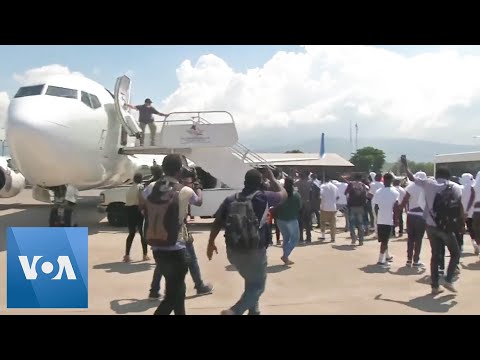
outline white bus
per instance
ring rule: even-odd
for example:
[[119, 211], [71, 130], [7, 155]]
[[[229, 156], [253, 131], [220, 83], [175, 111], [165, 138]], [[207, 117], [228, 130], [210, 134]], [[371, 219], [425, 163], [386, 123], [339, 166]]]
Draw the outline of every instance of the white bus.
[[447, 168], [450, 172], [452, 176], [456, 176], [460, 177], [464, 173], [471, 173], [475, 177], [478, 171], [480, 171], [480, 151], [476, 152], [459, 153], [449, 154], [443, 154], [435, 155], [434, 162], [434, 170], [439, 167]]

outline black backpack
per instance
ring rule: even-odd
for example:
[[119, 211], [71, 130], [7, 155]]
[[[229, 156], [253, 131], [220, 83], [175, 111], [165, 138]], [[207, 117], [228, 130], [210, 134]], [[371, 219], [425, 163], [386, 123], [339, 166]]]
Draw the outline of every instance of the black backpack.
[[257, 191], [246, 197], [241, 195], [241, 193], [237, 193], [233, 201], [230, 206], [228, 215], [226, 220], [225, 233], [226, 247], [239, 250], [251, 250], [261, 248], [261, 244], [260, 223], [254, 211], [253, 207], [252, 200], [260, 191]]
[[453, 189], [453, 185], [448, 184], [446, 188], [435, 195], [433, 206], [433, 214], [431, 214], [438, 228], [444, 232], [450, 233], [452, 232], [456, 233], [464, 226], [462, 216], [462, 208], [461, 197], [456, 195]]
[[361, 207], [365, 205], [367, 201], [367, 190], [364, 184], [360, 182], [356, 181], [352, 183], [351, 182], [351, 187], [348, 193], [348, 197], [347, 201], [349, 206], [360, 207]]

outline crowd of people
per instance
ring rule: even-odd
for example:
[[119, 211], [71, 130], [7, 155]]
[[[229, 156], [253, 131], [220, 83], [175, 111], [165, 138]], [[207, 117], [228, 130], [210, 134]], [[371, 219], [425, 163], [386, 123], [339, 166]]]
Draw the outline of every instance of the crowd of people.
[[[382, 174], [370, 173], [367, 180], [358, 174], [333, 180], [326, 176], [322, 177], [323, 184], [314, 173], [304, 172], [290, 176], [268, 167], [250, 170], [245, 174], [244, 189], [224, 200], [216, 213], [211, 228], [206, 256], [211, 260], [217, 252], [216, 239], [223, 228], [228, 259], [245, 281], [245, 289], [237, 303], [220, 313], [224, 315], [260, 315], [259, 300], [265, 289], [267, 274], [267, 247], [273, 243], [273, 232], [284, 250], [281, 259], [287, 266], [295, 265], [291, 255], [298, 244], [312, 243], [313, 218], [320, 230], [319, 241], [325, 241], [328, 227], [331, 243], [336, 241], [338, 211], [344, 214], [346, 225], [344, 231], [350, 231], [351, 245], [362, 246], [368, 233], [375, 233], [380, 245], [377, 266], [388, 268], [393, 261], [388, 245], [393, 235], [407, 233], [406, 266], [420, 268], [425, 266], [420, 260], [423, 239], [426, 232], [431, 248], [430, 264], [432, 295], [448, 290], [456, 293], [455, 282], [460, 275], [459, 263], [466, 226], [476, 255], [480, 252], [480, 171], [475, 182], [472, 174], [463, 174], [458, 184], [452, 180], [448, 170], [439, 168], [432, 179], [422, 172], [412, 174], [407, 165], [406, 156], [401, 156], [407, 177], [401, 180], [389, 173]], [[156, 165], [152, 169], [153, 177], [147, 187], [142, 185], [141, 176], [137, 175], [127, 195], [129, 230], [124, 261], [128, 263], [133, 238], [138, 231], [142, 241], [144, 260], [148, 260], [147, 245], [151, 246], [156, 265], [149, 294], [151, 300], [161, 300], [155, 315], [185, 315], [186, 273], [190, 272], [198, 295], [212, 294], [213, 286], [203, 281], [187, 220], [190, 206], [201, 206], [203, 201], [201, 185], [196, 181], [195, 170], [183, 168], [181, 156], [172, 154], [165, 157], [161, 167]], [[160, 299], [160, 279], [165, 278], [165, 296]], [[450, 254], [450, 260], [445, 273], [445, 246]], [[405, 229], [403, 222], [404, 210], [407, 216]]]

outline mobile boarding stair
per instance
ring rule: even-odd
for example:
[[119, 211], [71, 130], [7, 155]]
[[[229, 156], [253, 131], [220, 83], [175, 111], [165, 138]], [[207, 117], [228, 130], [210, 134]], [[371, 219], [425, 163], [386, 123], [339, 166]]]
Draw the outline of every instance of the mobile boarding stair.
[[[234, 189], [243, 189], [244, 177], [245, 173], [252, 168], [260, 166], [275, 167], [257, 154], [238, 142], [238, 135], [233, 117], [229, 112], [219, 111], [172, 112], [162, 121], [156, 122], [157, 128], [155, 139], [155, 146], [150, 146], [150, 133], [145, 135], [144, 146], [139, 146], [139, 137], [141, 130], [138, 124], [130, 113], [126, 105], [130, 103], [131, 81], [127, 76], [120, 76], [116, 81], [114, 98], [117, 117], [121, 123], [123, 131], [121, 143], [127, 145], [119, 149], [119, 153], [127, 155], [144, 154], [157, 155], [175, 153], [183, 155], [225, 184]], [[134, 146], [128, 146], [127, 138], [123, 135], [133, 136], [137, 138]]]
[[127, 146], [120, 149], [119, 153], [127, 155], [144, 154], [167, 154], [174, 153], [181, 154], [230, 187], [236, 189], [243, 189], [244, 177], [245, 173], [253, 167], [264, 166], [275, 168], [261, 157], [238, 142], [238, 135], [233, 117], [228, 111], [198, 111], [196, 112], [175, 112], [168, 115], [165, 120], [157, 123], [157, 133], [155, 139], [155, 146], [150, 146], [150, 134], [146, 133], [144, 141], [145, 146], [139, 146], [139, 139], [134, 146]]

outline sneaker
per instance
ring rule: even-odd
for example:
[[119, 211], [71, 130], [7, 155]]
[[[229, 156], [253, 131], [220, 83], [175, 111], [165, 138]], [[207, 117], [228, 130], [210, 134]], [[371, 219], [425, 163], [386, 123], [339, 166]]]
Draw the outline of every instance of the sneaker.
[[228, 309], [221, 311], [220, 315], [234, 315], [236, 314], [232, 311], [234, 310]]
[[453, 283], [445, 281], [443, 285], [444, 287], [445, 288], [450, 291], [454, 293], [458, 292], [457, 291], [453, 284]]
[[359, 241], [358, 247], [359, 246], [363, 246], [363, 241]]
[[281, 246], [281, 241], [277, 241], [276, 244], [277, 246]]
[[439, 276], [444, 276], [445, 274], [445, 273], [444, 269], [439, 269], [438, 272]]
[[424, 268], [425, 266], [425, 264], [419, 261], [420, 262], [413, 263], [413, 267], [420, 268]]
[[412, 265], [412, 260], [407, 260], [406, 265], [407, 267], [411, 267]]
[[131, 259], [129, 255], [125, 255], [123, 258], [123, 262], [128, 263], [132, 262], [131, 261]]
[[388, 258], [387, 256], [386, 261], [390, 263], [393, 262], [394, 257], [392, 256], [389, 257]]
[[390, 266], [391, 265], [387, 262], [377, 262], [377, 265], [381, 266], [385, 268], [389, 268]]
[[143, 261], [150, 261], [151, 259], [148, 255], [144, 255], [143, 257]]
[[320, 240], [325, 240], [325, 236], [323, 235], [318, 238]]
[[284, 264], [288, 266], [289, 265], [293, 265], [294, 263], [294, 262], [283, 256], [282, 255], [281, 259], [284, 263]]
[[150, 301], [154, 301], [161, 300], [161, 298], [160, 294], [150, 293], [148, 299]]
[[210, 284], [206, 284], [204, 285], [198, 289], [197, 290], [197, 295], [199, 296], [203, 295], [207, 295], [212, 294], [214, 287]]
[[436, 295], [444, 292], [445, 290], [440, 286], [436, 288], [434, 288], [432, 287], [431, 293], [432, 295]]

